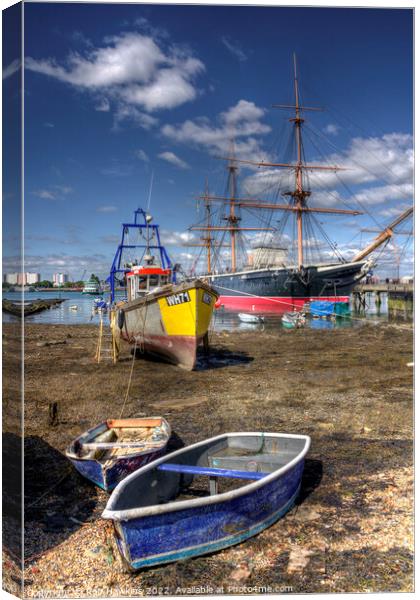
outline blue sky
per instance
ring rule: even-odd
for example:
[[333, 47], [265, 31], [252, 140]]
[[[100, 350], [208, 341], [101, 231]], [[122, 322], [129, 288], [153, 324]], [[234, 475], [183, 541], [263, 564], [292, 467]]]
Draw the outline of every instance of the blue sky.
[[[369, 212], [361, 217], [322, 217], [329, 236], [349, 259], [373, 234], [359, 232], [361, 228], [384, 224], [412, 203], [412, 14], [410, 10], [137, 5], [25, 4], [25, 163], [26, 269], [49, 277], [56, 271], [68, 272], [77, 280], [85, 269], [105, 275], [112, 260], [121, 223], [128, 220], [137, 206], [146, 206], [152, 171], [151, 211], [163, 231], [169, 253], [188, 267], [194, 250], [183, 246], [188, 226], [198, 219], [195, 197], [202, 190], [207, 176], [211, 191], [223, 193], [225, 177], [223, 162], [214, 158], [225, 154], [234, 135], [238, 157], [281, 161], [286, 146], [289, 114], [271, 109], [271, 104], [292, 101], [292, 53], [297, 52], [302, 97], [308, 105], [327, 107], [322, 113], [308, 113], [307, 160], [346, 165], [341, 177], [344, 187], [329, 174], [312, 178], [312, 205], [360, 208], [359, 200]], [[244, 168], [240, 169], [241, 193], [274, 198], [274, 189], [285, 185], [284, 174]], [[401, 273], [412, 273], [412, 244], [406, 235], [397, 237], [397, 251], [404, 249]], [[10, 68], [2, 82], [11, 86], [19, 73]], [[5, 251], [6, 270], [12, 270], [14, 258]], [[395, 252], [386, 250], [384, 266]], [[16, 59], [8, 52], [9, 65]], [[411, 222], [401, 228], [411, 230]]]

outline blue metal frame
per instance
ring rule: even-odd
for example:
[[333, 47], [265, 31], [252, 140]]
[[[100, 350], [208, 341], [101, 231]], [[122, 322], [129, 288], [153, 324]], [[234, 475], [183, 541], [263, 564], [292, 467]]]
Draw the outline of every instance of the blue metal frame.
[[[134, 212], [134, 223], [122, 223], [122, 231], [121, 242], [118, 247], [111, 266], [109, 278], [111, 297], [111, 303], [115, 302], [115, 282], [117, 273], [126, 273], [131, 269], [121, 268], [121, 262], [123, 250], [126, 249], [141, 248], [159, 251], [162, 268], [172, 270], [172, 281], [176, 282], [176, 274], [173, 270], [171, 261], [165, 249], [160, 240], [159, 225], [148, 223], [146, 219], [146, 213], [143, 209], [139, 208]], [[129, 232], [130, 229], [140, 229], [151, 230], [156, 235], [157, 245], [137, 244], [138, 245], [125, 244], [125, 237]], [[138, 216], [143, 216], [143, 223], [138, 223]]]

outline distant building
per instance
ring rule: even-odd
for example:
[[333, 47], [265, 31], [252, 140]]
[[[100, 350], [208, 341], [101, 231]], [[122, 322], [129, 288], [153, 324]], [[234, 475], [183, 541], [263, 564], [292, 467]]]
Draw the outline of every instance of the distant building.
[[41, 278], [40, 274], [27, 272], [27, 273], [20, 272], [18, 273], [9, 273], [3, 275], [3, 281], [10, 284], [15, 285], [27, 285], [39, 283]]
[[28, 272], [24, 275], [26, 275], [26, 282], [25, 282], [27, 285], [39, 283], [41, 280], [41, 275], [38, 273], [32, 273]]
[[7, 283], [12, 285], [16, 285], [18, 280], [18, 273], [8, 273], [3, 275], [3, 279], [4, 283]]
[[63, 285], [69, 281], [69, 279], [68, 274], [60, 273], [54, 273], [53, 276], [53, 283], [54, 287], [58, 287]]
[[39, 283], [41, 280], [41, 275], [38, 273], [5, 273], [3, 276], [4, 283], [9, 283], [12, 285], [30, 285], [33, 283]]

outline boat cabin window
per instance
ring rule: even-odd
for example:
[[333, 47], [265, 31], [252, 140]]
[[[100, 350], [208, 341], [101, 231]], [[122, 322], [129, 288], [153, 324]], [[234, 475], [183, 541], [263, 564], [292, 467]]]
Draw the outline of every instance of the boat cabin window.
[[169, 275], [152, 274], [150, 275], [133, 275], [128, 278], [128, 288], [129, 300], [134, 300], [134, 299], [147, 293], [148, 292], [152, 291], [157, 287], [169, 283]]
[[147, 285], [147, 276], [135, 276], [135, 280], [136, 278], [138, 281], [138, 290], [142, 291], [147, 290], [148, 286]]

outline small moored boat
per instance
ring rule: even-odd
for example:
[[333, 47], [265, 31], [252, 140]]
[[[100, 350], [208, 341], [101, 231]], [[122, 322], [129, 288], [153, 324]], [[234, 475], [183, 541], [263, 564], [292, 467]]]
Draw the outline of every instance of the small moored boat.
[[300, 328], [304, 326], [306, 321], [304, 313], [299, 312], [287, 312], [282, 315], [282, 319], [281, 319], [283, 327], [291, 329], [292, 328]]
[[84, 283], [84, 286], [82, 292], [83, 294], [94, 295], [102, 294], [103, 290], [99, 282], [99, 281], [94, 278], [90, 278], [89, 280]]
[[94, 301], [93, 305], [93, 309], [95, 312], [99, 311], [106, 312], [108, 308], [108, 304], [106, 300], [104, 300], [101, 298], [95, 298]]
[[264, 317], [262, 316], [257, 315], [248, 313], [238, 313], [238, 317], [242, 322], [249, 323], [259, 323], [264, 322]]
[[273, 524], [291, 508], [299, 492], [304, 464], [304, 458], [310, 446], [310, 437], [303, 435], [255, 432], [223, 434], [178, 450], [159, 459], [130, 475], [119, 484], [111, 496], [102, 517], [113, 520], [119, 549], [129, 568], [133, 570], [210, 553], [243, 541]]
[[106, 491], [112, 490], [124, 477], [148, 463], [160, 457], [165, 451], [171, 432], [168, 422], [162, 417], [150, 417], [152, 418], [110, 419], [85, 432], [75, 439], [66, 451], [66, 455], [81, 474]]

